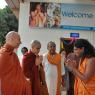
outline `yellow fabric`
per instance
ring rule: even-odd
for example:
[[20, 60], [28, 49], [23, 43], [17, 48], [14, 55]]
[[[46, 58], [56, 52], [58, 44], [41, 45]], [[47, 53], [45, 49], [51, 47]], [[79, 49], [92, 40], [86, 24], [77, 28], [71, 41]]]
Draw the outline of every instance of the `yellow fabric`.
[[57, 88], [56, 95], [61, 95], [61, 55], [56, 53], [54, 56], [53, 56], [48, 53], [48, 56], [47, 56], [49, 63], [57, 66], [58, 77], [57, 80]]
[[[85, 83], [77, 77], [75, 81], [75, 95], [95, 95], [95, 75], [91, 77], [87, 83]], [[86, 59], [82, 62], [84, 63], [80, 63], [82, 64], [79, 66], [79, 70], [82, 74], [83, 73], [85, 72], [88, 59]]]

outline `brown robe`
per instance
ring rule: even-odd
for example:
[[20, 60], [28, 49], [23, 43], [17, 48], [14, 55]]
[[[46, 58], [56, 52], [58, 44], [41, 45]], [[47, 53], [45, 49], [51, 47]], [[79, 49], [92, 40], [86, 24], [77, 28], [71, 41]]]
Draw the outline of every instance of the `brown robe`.
[[27, 81], [24, 75], [20, 66], [20, 65], [17, 55], [13, 52], [14, 48], [7, 44], [5, 44], [0, 50], [0, 73], [1, 87], [1, 91], [2, 95], [32, 95], [30, 83]]
[[[23, 64], [22, 65], [25, 76], [30, 79], [32, 88], [32, 95], [48, 95], [47, 87], [46, 84], [45, 79], [45, 75], [43, 74], [44, 72], [42, 66], [40, 67], [40, 71], [39, 69], [38, 65], [37, 67], [35, 63], [36, 57], [36, 55], [30, 51], [31, 52], [26, 53], [23, 58], [22, 62]], [[47, 94], [41, 94], [44, 93], [41, 88], [45, 89], [45, 90]], [[42, 86], [42, 85], [46, 85], [43, 87]], [[44, 81], [44, 84], [43, 83]]]
[[30, 51], [31, 52], [26, 53], [23, 58], [22, 63], [22, 65], [25, 76], [31, 80], [32, 90], [32, 95], [39, 95], [40, 91], [40, 81], [38, 73], [38, 66], [35, 65], [35, 63], [36, 55]]

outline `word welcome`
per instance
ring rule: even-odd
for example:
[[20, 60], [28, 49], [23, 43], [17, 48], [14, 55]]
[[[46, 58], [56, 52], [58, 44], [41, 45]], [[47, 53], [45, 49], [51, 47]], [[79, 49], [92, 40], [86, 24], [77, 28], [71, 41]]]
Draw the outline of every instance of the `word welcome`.
[[94, 18], [94, 15], [92, 13], [88, 13], [76, 12], [70, 12], [62, 11], [62, 16], [66, 17], [79, 18]]

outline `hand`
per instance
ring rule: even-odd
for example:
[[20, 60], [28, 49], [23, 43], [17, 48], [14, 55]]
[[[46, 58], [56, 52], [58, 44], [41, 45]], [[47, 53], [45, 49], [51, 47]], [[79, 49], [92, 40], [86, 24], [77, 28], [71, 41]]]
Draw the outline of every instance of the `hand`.
[[40, 65], [41, 64], [43, 60], [43, 56], [39, 55], [41, 56], [36, 57], [36, 62], [35, 60], [36, 65]]
[[67, 59], [69, 60], [66, 60], [65, 64], [70, 71], [73, 71], [71, 70], [76, 69], [76, 62], [77, 61], [73, 60]]
[[25, 79], [30, 83], [30, 79], [28, 78]]
[[42, 63], [43, 59], [43, 56], [41, 54], [39, 57], [40, 62]]

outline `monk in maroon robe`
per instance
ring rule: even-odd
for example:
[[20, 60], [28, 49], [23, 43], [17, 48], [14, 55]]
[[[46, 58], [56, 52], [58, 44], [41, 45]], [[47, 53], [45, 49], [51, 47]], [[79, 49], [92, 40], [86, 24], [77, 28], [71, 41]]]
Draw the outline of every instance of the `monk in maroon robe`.
[[[38, 66], [35, 65], [36, 55], [30, 51], [30, 52], [25, 54], [23, 58], [23, 63], [22, 61], [23, 65], [23, 70], [26, 77], [29, 78], [32, 83], [31, 82], [33, 93], [32, 91], [32, 95], [39, 95], [40, 91], [40, 82], [38, 72]], [[32, 64], [31, 65], [31, 63], [32, 63]]]
[[17, 56], [15, 52], [14, 51], [15, 48], [18, 48], [19, 44], [20, 46], [21, 40], [20, 42], [20, 37], [17, 32], [12, 31], [8, 33], [6, 37], [6, 43], [0, 50], [0, 79], [1, 83], [0, 87], [1, 87], [0, 91], [1, 93], [0, 95], [32, 95], [30, 82], [26, 80], [26, 79], [24, 75], [20, 66], [20, 64]]
[[[32, 43], [31, 48], [31, 50], [27, 53], [25, 54], [23, 58], [22, 65], [24, 73], [28, 80], [29, 79], [31, 81], [32, 91], [32, 95], [48, 95], [47, 86], [46, 87], [45, 77], [42, 65], [41, 64], [42, 60], [43, 59], [39, 58], [38, 54], [40, 50], [41, 46], [40, 42], [36, 40]], [[44, 85], [43, 91], [45, 87], [45, 91], [46, 93], [45, 94], [43, 93], [41, 88], [42, 86], [40, 85]], [[42, 75], [43, 73], [43, 77]]]

